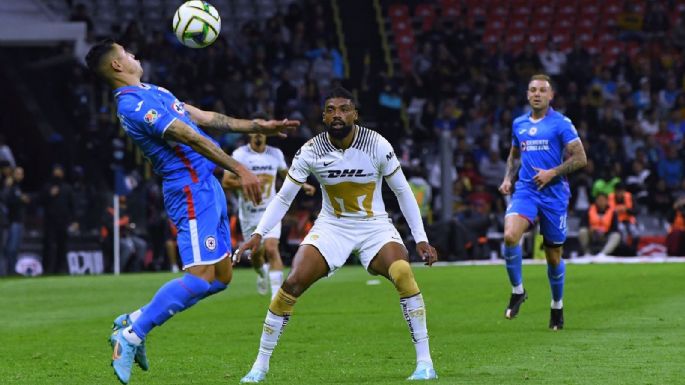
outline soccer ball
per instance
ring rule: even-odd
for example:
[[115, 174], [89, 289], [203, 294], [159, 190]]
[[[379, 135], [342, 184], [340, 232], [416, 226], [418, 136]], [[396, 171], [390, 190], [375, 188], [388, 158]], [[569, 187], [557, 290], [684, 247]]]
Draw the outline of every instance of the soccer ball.
[[204, 1], [196, 0], [186, 2], [179, 7], [175, 13], [173, 19], [173, 31], [180, 42], [184, 45], [193, 48], [200, 48], [205, 47], [213, 43], [217, 38], [219, 34], [221, 26], [221, 20], [218, 11], [210, 4]]

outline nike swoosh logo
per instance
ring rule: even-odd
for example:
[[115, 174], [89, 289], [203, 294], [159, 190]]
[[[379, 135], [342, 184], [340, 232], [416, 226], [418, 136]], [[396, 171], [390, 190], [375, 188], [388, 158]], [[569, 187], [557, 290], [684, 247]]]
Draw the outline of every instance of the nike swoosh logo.
[[335, 161], [331, 161], [327, 163], [325, 161], [323, 164], [324, 168], [325, 167], [333, 163]]
[[524, 128], [523, 130], [521, 130], [518, 132], [520, 136], [521, 135], [524, 134], [526, 131]]

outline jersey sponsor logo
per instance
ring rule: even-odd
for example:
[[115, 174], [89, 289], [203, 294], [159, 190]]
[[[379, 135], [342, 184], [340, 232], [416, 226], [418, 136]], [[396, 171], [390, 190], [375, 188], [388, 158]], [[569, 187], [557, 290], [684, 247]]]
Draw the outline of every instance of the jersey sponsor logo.
[[177, 99], [176, 99], [173, 104], [173, 109], [179, 114], [183, 115], [185, 111], [183, 105], [184, 104]]
[[532, 151], [550, 151], [549, 140], [545, 139], [539, 140], [529, 140], [521, 142], [521, 151], [531, 152]]
[[532, 126], [534, 127], [531, 127], [529, 131], [529, 135], [533, 136], [537, 134], [538, 128], [536, 126]]
[[253, 171], [264, 171], [271, 170], [274, 168], [270, 165], [265, 165], [267, 166], [252, 166], [251, 169]]
[[159, 116], [158, 112], [154, 109], [149, 109], [144, 116], [144, 121], [149, 124], [153, 124], [158, 120]]
[[327, 170], [326, 178], [360, 177], [365, 177], [374, 175], [371, 173], [364, 173], [364, 169], [345, 169], [341, 170]]
[[215, 237], [211, 236], [209, 236], [205, 239], [205, 243], [204, 241], [205, 246], [209, 251], [213, 251], [215, 250], [217, 246], [217, 242]]

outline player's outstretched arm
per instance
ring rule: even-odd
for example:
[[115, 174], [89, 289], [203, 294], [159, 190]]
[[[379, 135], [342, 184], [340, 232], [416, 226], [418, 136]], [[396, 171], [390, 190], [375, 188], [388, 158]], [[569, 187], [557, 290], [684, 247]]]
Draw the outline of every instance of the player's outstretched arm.
[[267, 135], [278, 135], [284, 137], [288, 135], [286, 134], [301, 125], [299, 121], [286, 119], [278, 120], [251, 119], [253, 120], [233, 118], [220, 113], [209, 111], [205, 111], [191, 105], [185, 103], [185, 108], [192, 120], [202, 126], [224, 131], [229, 131], [245, 133], [261, 133]]
[[520, 147], [512, 146], [508, 157], [507, 162], [506, 170], [504, 179], [499, 188], [499, 190], [501, 193], [506, 195], [511, 194], [512, 190], [513, 183], [518, 173], [521, 166], [521, 158]]
[[192, 128], [180, 120], [175, 119], [166, 130], [163, 135], [165, 138], [188, 145], [194, 150], [219, 166], [233, 172], [239, 177], [244, 195], [247, 199], [258, 204], [261, 200], [260, 184], [258, 178], [240, 163], [228, 155], [207, 138], [199, 134]]
[[409, 184], [400, 167], [384, 179], [396, 196], [401, 210], [404, 217], [411, 230], [413, 236], [417, 245], [416, 249], [419, 256], [424, 260], [426, 265], [431, 266], [437, 259], [437, 252], [429, 243], [424, 229], [419, 207]]

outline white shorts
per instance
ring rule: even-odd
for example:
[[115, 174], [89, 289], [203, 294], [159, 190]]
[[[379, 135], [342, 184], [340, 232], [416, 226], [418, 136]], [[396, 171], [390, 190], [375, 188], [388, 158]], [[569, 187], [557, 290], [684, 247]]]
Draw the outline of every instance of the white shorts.
[[350, 255], [357, 254], [361, 263], [367, 271], [370, 263], [383, 246], [391, 241], [404, 245], [400, 235], [389, 218], [377, 218], [365, 220], [356, 220], [332, 218], [319, 218], [301, 243], [315, 246], [323, 256], [329, 267], [329, 276], [345, 264]]
[[[247, 223], [244, 227], [241, 221], [241, 227], [243, 238], [245, 242], [250, 239], [251, 236], [255, 231], [258, 224], [258, 221], [253, 223]], [[270, 231], [263, 235], [262, 239], [273, 238], [280, 239], [281, 233], [281, 224], [280, 222], [270, 230]]]

